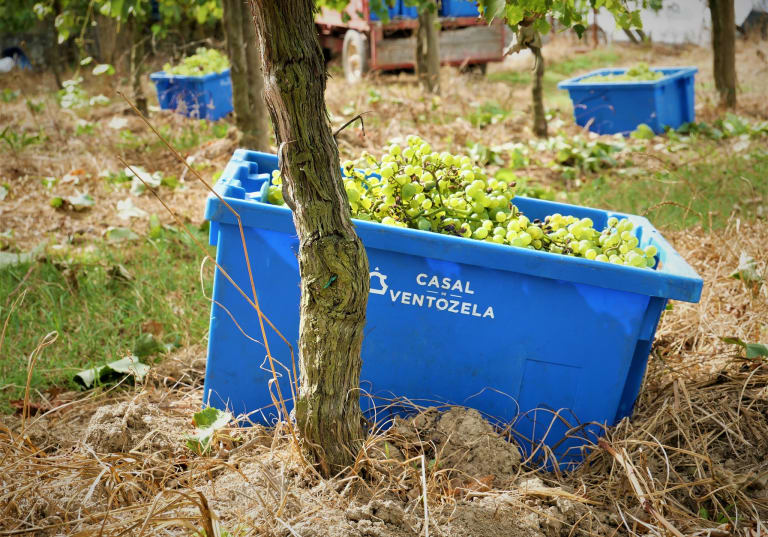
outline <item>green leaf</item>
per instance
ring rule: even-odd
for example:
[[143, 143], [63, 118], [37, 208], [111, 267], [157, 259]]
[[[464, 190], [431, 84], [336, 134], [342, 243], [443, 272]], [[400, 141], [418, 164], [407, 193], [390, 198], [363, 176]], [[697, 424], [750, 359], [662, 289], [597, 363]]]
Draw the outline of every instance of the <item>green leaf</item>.
[[581, 24], [577, 24], [573, 26], [573, 29], [576, 33], [580, 40], [582, 38], [586, 30], [585, 26]]
[[768, 348], [765, 344], [759, 343], [746, 343], [746, 358], [751, 359], [761, 357], [768, 357]]
[[768, 346], [761, 343], [748, 343], [737, 337], [720, 337], [721, 340], [726, 343], [740, 346], [746, 349], [746, 358], [751, 359], [762, 357], [768, 357]]
[[49, 205], [54, 208], [59, 208], [63, 206], [64, 201], [62, 197], [54, 197], [50, 200]]
[[522, 7], [514, 5], [507, 5], [505, 11], [505, 15], [507, 22], [510, 26], [514, 26], [522, 21], [524, 17], [524, 10]]
[[139, 236], [129, 228], [119, 227], [116, 228], [112, 227], [106, 231], [105, 236], [108, 242], [117, 243], [125, 241], [137, 240]]
[[551, 30], [550, 25], [545, 18], [540, 18], [535, 20], [534, 27], [536, 31], [543, 35], [548, 33]]
[[151, 214], [149, 220], [149, 229], [148, 236], [153, 239], [159, 238], [162, 234], [162, 226], [157, 215], [155, 214]]
[[93, 62], [93, 57], [89, 56], [81, 60], [80, 63], [81, 66], [85, 66]]
[[655, 135], [653, 129], [645, 123], [640, 123], [637, 127], [631, 134], [631, 137], [635, 139], [648, 140], [652, 139]]
[[484, 0], [480, 2], [483, 9], [483, 15], [487, 23], [489, 23], [499, 16], [505, 11], [506, 5], [506, 0]]
[[86, 193], [82, 193], [72, 196], [65, 197], [64, 200], [76, 211], [80, 211], [88, 209], [95, 204], [93, 197]]
[[122, 359], [89, 369], [78, 372], [73, 378], [74, 382], [87, 389], [93, 387], [97, 380], [102, 384], [117, 381], [127, 376], [131, 376], [137, 381], [141, 382], [149, 371], [151, 367], [140, 362], [138, 358], [134, 356], [128, 356]]
[[194, 414], [193, 421], [197, 429], [194, 434], [186, 436], [186, 443], [187, 447], [196, 453], [201, 455], [205, 454], [209, 451], [216, 432], [226, 427], [233, 418], [231, 413], [212, 407], [208, 407], [201, 411]]
[[92, 71], [92, 75], [98, 76], [103, 74], [114, 75], [115, 71], [114, 67], [110, 64], [97, 64]]
[[709, 514], [708, 510], [704, 507], [702, 506], [699, 510], [698, 515], [699, 513], [699, 517], [705, 520], [709, 520]]

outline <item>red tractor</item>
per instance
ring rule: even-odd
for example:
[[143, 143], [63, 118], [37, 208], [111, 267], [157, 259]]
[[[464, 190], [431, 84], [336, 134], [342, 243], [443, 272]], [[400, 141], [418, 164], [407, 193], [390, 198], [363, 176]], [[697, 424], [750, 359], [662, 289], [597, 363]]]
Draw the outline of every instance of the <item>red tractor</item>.
[[[416, 8], [405, 6], [401, 0], [393, 8], [389, 8], [390, 20], [385, 23], [370, 10], [369, 0], [351, 0], [344, 14], [325, 8], [315, 18], [322, 46], [328, 54], [340, 54], [346, 79], [351, 82], [359, 81], [368, 71], [412, 68], [415, 64], [415, 34], [418, 24]], [[484, 72], [487, 62], [502, 60], [505, 43], [505, 25], [499, 21], [488, 25], [479, 15], [476, 2], [464, 0], [442, 0], [439, 12], [441, 29], [439, 45], [440, 49], [441, 63], [465, 67], [476, 66]]]

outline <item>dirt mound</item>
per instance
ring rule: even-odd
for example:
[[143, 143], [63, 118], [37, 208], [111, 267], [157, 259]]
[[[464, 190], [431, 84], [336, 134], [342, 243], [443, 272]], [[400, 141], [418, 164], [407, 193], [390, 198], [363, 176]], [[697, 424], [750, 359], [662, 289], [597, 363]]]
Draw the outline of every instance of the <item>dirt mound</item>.
[[466, 477], [477, 479], [492, 476], [497, 483], [509, 480], [515, 476], [519, 469], [521, 458], [518, 448], [498, 433], [490, 423], [476, 410], [458, 407], [454, 407], [443, 414], [436, 409], [429, 409], [407, 420], [396, 418], [393, 426], [388, 433], [393, 443], [410, 456], [418, 455], [423, 449], [426, 456], [434, 459], [437, 466], [443, 469], [451, 469]]
[[130, 451], [174, 452], [181, 443], [181, 424], [174, 421], [161, 413], [150, 401], [140, 399], [99, 407], [91, 418], [84, 436], [84, 444], [98, 453], [122, 453]]

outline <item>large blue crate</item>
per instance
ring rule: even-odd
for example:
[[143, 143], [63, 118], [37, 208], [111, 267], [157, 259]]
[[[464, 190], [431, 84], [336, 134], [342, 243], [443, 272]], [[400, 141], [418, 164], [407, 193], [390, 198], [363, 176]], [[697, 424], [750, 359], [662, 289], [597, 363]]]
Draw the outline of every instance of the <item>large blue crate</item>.
[[160, 108], [180, 111], [186, 116], [215, 121], [227, 115], [233, 111], [231, 78], [229, 69], [218, 73], [213, 73], [201, 76], [169, 75], [162, 71], [150, 74], [150, 79], [155, 83]]
[[399, 0], [400, 6], [400, 16], [404, 18], [417, 19], [419, 15], [417, 6], [407, 6], [404, 0]]
[[[521, 197], [514, 203], [533, 220], [556, 212], [590, 218], [601, 228], [610, 216], [631, 218], [641, 246], [655, 245], [660, 253], [658, 270], [640, 269], [356, 220], [355, 225], [369, 256], [371, 285], [362, 353], [362, 406], [369, 415], [385, 419], [398, 406], [385, 407], [394, 396], [422, 404], [449, 403], [474, 407], [499, 423], [513, 423], [514, 432], [525, 449], [542, 440], [557, 453], [561, 463], [580, 460], [578, 447], [595, 440], [602, 427], [631, 414], [643, 377], [658, 321], [669, 299], [698, 302], [703, 281], [645, 218]], [[276, 156], [238, 150], [215, 187], [242, 219], [256, 290], [262, 310], [297, 349], [300, 292], [297, 259], [298, 243], [290, 209], [260, 202], [259, 191], [265, 191], [263, 177], [277, 167]], [[215, 273], [204, 396], [204, 403], [248, 414], [256, 421], [269, 422], [279, 416], [270, 395], [271, 372], [265, 362], [265, 348], [242, 334], [261, 340], [257, 314], [231, 282], [217, 269]], [[217, 262], [247, 295], [251, 289], [236, 217], [213, 195], [207, 201], [205, 216], [211, 221], [210, 243], [217, 246]], [[274, 357], [289, 369], [277, 367], [283, 395], [291, 394], [286, 372], [291, 368], [289, 349], [270, 331], [270, 347]]]
[[602, 69], [558, 83], [558, 88], [568, 90], [573, 106], [576, 123], [598, 134], [629, 134], [642, 123], [649, 125], [657, 134], [664, 132], [665, 127], [675, 128], [687, 122], [693, 122], [695, 118], [694, 103], [694, 75], [698, 71], [696, 67], [679, 67], [675, 68], [653, 68], [666, 76], [655, 81], [621, 82], [580, 82], [585, 79], [597, 75], [624, 74], [627, 69]]
[[[391, 20], [400, 15], [401, 8], [401, 4], [402, 0], [398, 0], [392, 8], [387, 6], [387, 10], [389, 15], [390, 20]], [[370, 20], [380, 20], [379, 15], [372, 10], [370, 12]], [[382, 0], [386, 4], [387, 0]]]
[[[418, 18], [418, 7], [405, 6], [404, 0], [398, 0], [393, 7], [387, 7], [390, 19], [390, 20], [398, 18], [411, 18], [413, 19]], [[370, 20], [381, 20], [375, 12], [370, 11]]]
[[476, 17], [479, 15], [479, 11], [477, 1], [473, 0], [442, 0], [440, 12], [441, 15], [447, 17]]

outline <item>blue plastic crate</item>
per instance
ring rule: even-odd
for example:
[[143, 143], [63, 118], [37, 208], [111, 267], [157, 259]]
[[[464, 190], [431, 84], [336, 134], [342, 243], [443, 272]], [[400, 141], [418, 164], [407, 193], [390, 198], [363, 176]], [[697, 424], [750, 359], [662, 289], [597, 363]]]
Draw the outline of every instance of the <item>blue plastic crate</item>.
[[162, 71], [150, 74], [150, 79], [155, 83], [158, 99], [161, 109], [178, 110], [187, 116], [215, 121], [227, 115], [233, 111], [232, 95], [232, 86], [229, 69], [219, 73], [213, 73], [202, 76], [169, 75]]
[[[599, 435], [601, 425], [611, 425], [631, 413], [641, 383], [657, 325], [668, 299], [698, 302], [703, 281], [645, 218], [521, 197], [514, 202], [531, 219], [557, 213], [591, 218], [597, 227], [605, 226], [608, 216], [627, 217], [634, 222], [641, 247], [653, 244], [659, 249], [659, 268], [652, 271], [356, 220], [356, 229], [367, 250], [371, 273], [371, 285], [362, 353], [362, 407], [379, 421], [397, 409], [381, 398], [404, 397], [421, 404], [450, 403], [474, 407], [501, 423], [514, 423], [514, 431], [524, 448], [544, 439], [564, 463], [579, 460], [578, 448]], [[300, 292], [297, 259], [298, 243], [290, 209], [262, 203], [257, 192], [265, 183], [242, 181], [252, 176], [251, 165], [256, 161], [260, 175], [278, 166], [276, 156], [238, 151], [214, 188], [241, 215], [256, 289], [262, 310], [297, 349]], [[250, 415], [255, 421], [270, 422], [277, 417], [268, 386], [272, 376], [265, 362], [264, 348], [243, 334], [262, 340], [257, 315], [233, 284], [217, 269], [215, 274], [204, 397], [206, 403]], [[205, 216], [211, 221], [210, 243], [217, 246], [217, 261], [248, 295], [251, 288], [235, 216], [213, 195], [207, 201]], [[268, 333], [272, 355], [290, 370], [290, 351], [272, 332]], [[285, 369], [277, 366], [283, 394], [291, 394]]]
[[626, 73], [627, 69], [602, 69], [558, 83], [557, 88], [568, 90], [573, 105], [573, 113], [577, 124], [599, 134], [629, 134], [644, 122], [657, 134], [664, 132], [664, 127], [676, 127], [695, 120], [693, 83], [697, 67], [653, 68], [665, 74], [664, 79], [636, 82], [580, 82], [585, 79], [597, 75], [613, 75]]
[[[393, 7], [387, 7], [387, 12], [388, 10], [390, 21], [399, 15], [400, 15], [400, 7], [402, 0], [398, 0]], [[380, 18], [372, 9], [370, 12], [370, 20], [378, 21]], [[382, 0], [383, 2], [387, 3], [387, 0]]]
[[440, 11], [440, 16], [451, 17], [475, 17], [479, 16], [479, 11], [477, 2], [473, 0], [442, 0], [442, 5]]
[[400, 10], [400, 16], [404, 18], [417, 19], [419, 14], [418, 11], [418, 7], [414, 6], [409, 6], [405, 4], [404, 0], [399, 0]]

